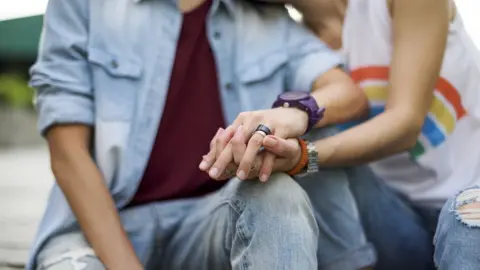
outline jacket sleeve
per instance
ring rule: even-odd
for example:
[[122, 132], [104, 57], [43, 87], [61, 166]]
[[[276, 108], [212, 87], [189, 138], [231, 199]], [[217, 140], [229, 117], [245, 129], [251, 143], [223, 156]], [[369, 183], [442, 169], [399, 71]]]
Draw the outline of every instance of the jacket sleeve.
[[31, 78], [30, 85], [36, 90], [35, 101], [39, 117], [38, 126], [43, 136], [47, 129], [53, 125], [78, 123], [92, 126], [94, 122], [94, 99], [92, 89], [90, 72], [87, 57], [88, 31], [88, 0], [50, 0], [47, 9], [44, 19], [44, 26], [41, 38], [37, 60], [30, 71]]

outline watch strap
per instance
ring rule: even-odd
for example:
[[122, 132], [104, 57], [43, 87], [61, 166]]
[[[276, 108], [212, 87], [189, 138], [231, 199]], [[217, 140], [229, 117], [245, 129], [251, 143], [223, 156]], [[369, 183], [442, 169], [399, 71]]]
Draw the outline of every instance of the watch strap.
[[318, 152], [316, 147], [314, 143], [309, 141], [307, 144], [308, 159], [307, 166], [307, 174], [310, 174], [315, 173], [319, 171], [318, 158]]

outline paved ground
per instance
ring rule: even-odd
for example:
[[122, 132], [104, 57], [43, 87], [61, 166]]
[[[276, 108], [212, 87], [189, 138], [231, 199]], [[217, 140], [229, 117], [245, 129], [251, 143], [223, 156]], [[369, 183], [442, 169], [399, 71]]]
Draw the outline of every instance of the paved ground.
[[0, 148], [0, 270], [4, 270], [22, 267], [26, 259], [28, 253], [28, 249], [35, 233], [36, 228], [43, 211], [50, 186], [53, 180], [53, 177], [50, 171], [47, 150], [44, 146], [38, 146], [27, 148]]

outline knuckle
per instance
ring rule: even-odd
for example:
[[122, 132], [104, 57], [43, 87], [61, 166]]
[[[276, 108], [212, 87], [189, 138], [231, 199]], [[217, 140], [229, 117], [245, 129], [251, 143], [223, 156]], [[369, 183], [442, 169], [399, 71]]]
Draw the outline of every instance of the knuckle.
[[255, 122], [261, 122], [263, 119], [263, 115], [261, 113], [255, 112], [256, 113], [251, 113], [253, 114], [252, 116], [252, 120]]
[[251, 112], [245, 111], [246, 112], [241, 112], [238, 117], [239, 119], [243, 119], [248, 118], [248, 117]]
[[235, 136], [235, 138], [234, 136], [230, 142], [231, 143], [233, 147], [237, 147], [244, 143], [238, 136]]

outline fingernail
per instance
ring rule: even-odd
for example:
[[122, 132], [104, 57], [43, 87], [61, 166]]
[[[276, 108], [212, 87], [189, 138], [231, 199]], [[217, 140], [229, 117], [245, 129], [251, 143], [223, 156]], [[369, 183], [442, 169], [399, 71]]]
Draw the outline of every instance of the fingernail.
[[207, 169], [207, 165], [208, 165], [206, 161], [202, 161], [199, 166], [200, 169], [202, 170], [206, 170]]
[[268, 180], [268, 175], [266, 174], [261, 174], [260, 179], [260, 181], [265, 182]]
[[210, 177], [215, 178], [216, 178], [218, 173], [218, 169], [216, 168], [212, 168], [209, 172]]
[[221, 135], [223, 133], [224, 129], [223, 128], [219, 128], [217, 132], [217, 135]]
[[264, 140], [264, 145], [268, 147], [273, 147], [275, 146], [277, 142], [276, 139], [272, 138], [274, 137], [267, 136]]
[[242, 180], [245, 180], [246, 179], [246, 175], [244, 171], [242, 170], [241, 170], [237, 172], [237, 177]]

